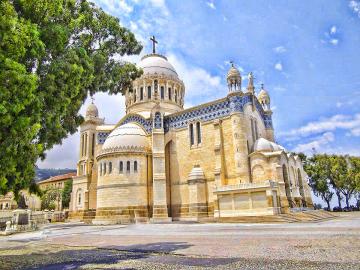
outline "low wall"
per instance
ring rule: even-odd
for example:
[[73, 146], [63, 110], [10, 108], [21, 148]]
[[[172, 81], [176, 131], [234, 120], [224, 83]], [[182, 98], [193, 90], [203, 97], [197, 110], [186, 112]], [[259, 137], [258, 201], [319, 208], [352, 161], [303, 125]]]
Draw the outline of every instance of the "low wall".
[[28, 210], [19, 209], [15, 210], [0, 211], [0, 234], [5, 234], [5, 235], [18, 232], [36, 230], [39, 225], [45, 224], [51, 222], [61, 222], [65, 221], [65, 212], [57, 211], [34, 211]]

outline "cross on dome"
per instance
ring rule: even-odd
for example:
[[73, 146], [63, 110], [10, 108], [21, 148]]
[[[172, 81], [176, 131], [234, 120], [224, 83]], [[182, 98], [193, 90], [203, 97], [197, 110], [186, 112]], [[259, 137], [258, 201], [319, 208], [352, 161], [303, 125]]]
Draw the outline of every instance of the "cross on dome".
[[155, 46], [157, 45], [154, 45], [158, 43], [158, 42], [155, 38], [154, 34], [150, 39], [152, 41], [153, 53], [154, 55], [156, 52], [156, 47]]

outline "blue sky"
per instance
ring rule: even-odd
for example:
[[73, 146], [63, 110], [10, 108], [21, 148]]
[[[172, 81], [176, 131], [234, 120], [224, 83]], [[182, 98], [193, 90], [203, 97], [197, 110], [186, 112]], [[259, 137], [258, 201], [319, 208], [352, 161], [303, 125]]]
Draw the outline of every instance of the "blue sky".
[[[227, 92], [225, 77], [231, 60], [239, 67], [243, 77], [243, 88], [247, 83], [246, 76], [251, 70], [254, 74], [257, 90], [262, 82], [270, 94], [276, 140], [290, 150], [311, 153], [313, 148], [320, 152], [360, 155], [360, 110], [358, 104], [360, 100], [360, 1], [341, 0], [265, 1], [230, 1], [207, 1], [123, 0], [94, 0], [95, 3], [109, 13], [119, 18], [122, 25], [132, 30], [145, 47], [141, 55], [151, 52], [149, 37], [154, 34], [159, 41], [158, 51], [167, 56], [178, 72], [186, 87], [185, 106], [188, 107], [226, 96]], [[62, 146], [57, 146], [48, 153], [48, 158], [43, 162], [39, 162], [39, 167], [75, 167], [78, 155], [79, 136], [76, 134], [64, 140]], [[124, 114], [124, 97], [96, 94], [95, 100], [101, 115], [105, 118], [107, 123], [116, 123]], [[124, 59], [135, 62], [139, 61], [140, 56], [131, 56]], [[90, 101], [88, 100], [82, 108], [82, 113]]]

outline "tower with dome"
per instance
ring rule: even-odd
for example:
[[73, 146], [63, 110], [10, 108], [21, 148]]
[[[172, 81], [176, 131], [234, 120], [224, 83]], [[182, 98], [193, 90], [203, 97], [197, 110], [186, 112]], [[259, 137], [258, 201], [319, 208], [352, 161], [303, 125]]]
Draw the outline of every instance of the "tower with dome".
[[153, 52], [143, 57], [137, 66], [143, 70], [142, 76], [133, 82], [133, 89], [125, 91], [126, 114], [115, 124], [107, 124], [99, 116], [99, 110], [93, 102], [87, 108], [84, 122], [80, 129], [80, 139], [79, 160], [77, 164], [77, 176], [73, 177], [73, 187], [70, 205], [70, 218], [90, 221], [94, 224], [111, 224], [141, 222], [168, 222], [174, 220], [210, 220], [225, 217], [276, 215], [313, 206], [310, 191], [300, 158], [274, 142], [274, 134], [269, 95], [263, 85], [257, 95], [252, 72], [248, 76], [248, 85], [242, 89], [242, 75], [233, 62], [226, 76], [228, 90], [224, 89], [223, 98], [193, 107], [184, 110], [184, 102], [186, 91], [185, 85], [168, 59], [155, 51], [155, 38], [153, 37]]

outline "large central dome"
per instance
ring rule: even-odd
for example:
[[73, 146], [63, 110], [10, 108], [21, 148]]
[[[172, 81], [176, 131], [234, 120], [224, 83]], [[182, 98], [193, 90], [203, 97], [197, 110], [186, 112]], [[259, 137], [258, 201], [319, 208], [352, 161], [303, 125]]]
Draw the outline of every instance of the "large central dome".
[[151, 54], [144, 56], [138, 64], [138, 67], [142, 68], [144, 72], [144, 75], [155, 75], [155, 74], [159, 75], [163, 74], [169, 76], [173, 76], [177, 78], [178, 78], [178, 75], [174, 68], [168, 61], [166, 57], [158, 54]]

